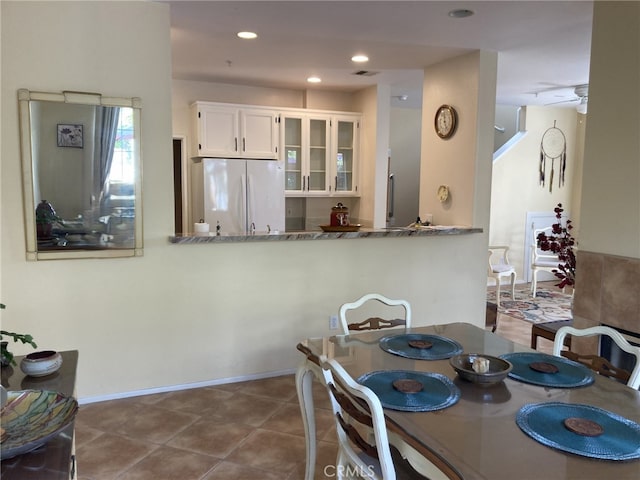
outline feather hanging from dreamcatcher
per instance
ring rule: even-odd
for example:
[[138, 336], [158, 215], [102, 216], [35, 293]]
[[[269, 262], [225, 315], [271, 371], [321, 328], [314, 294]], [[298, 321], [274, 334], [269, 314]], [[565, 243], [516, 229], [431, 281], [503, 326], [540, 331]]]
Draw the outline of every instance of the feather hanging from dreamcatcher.
[[554, 120], [554, 125], [545, 131], [542, 137], [540, 147], [539, 172], [539, 184], [544, 187], [546, 183], [546, 166], [547, 160], [551, 160], [551, 170], [549, 176], [549, 192], [552, 192], [554, 177], [556, 176], [555, 167], [555, 160], [559, 159], [558, 185], [559, 187], [564, 185], [566, 165], [566, 138], [564, 134], [560, 129], [556, 127], [556, 123]]
[[564, 186], [565, 179], [566, 161], [566, 144], [565, 147], [561, 157], [560, 174], [559, 182], [559, 186]]

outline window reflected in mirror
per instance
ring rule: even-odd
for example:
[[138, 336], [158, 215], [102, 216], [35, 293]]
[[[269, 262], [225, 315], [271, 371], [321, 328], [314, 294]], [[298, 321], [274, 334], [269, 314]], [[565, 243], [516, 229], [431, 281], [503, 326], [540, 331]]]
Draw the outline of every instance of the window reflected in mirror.
[[142, 255], [141, 165], [140, 152], [140, 105], [138, 99], [106, 98], [97, 94], [66, 92], [59, 94], [19, 90], [19, 96], [21, 125], [27, 254], [28, 259], [107, 257]]

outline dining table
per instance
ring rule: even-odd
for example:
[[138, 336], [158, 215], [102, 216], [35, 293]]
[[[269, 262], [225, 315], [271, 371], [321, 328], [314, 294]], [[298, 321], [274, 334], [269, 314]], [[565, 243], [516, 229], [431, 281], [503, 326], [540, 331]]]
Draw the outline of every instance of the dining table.
[[[436, 409], [416, 410], [398, 408], [381, 398], [388, 430], [437, 467], [446, 478], [466, 480], [606, 480], [640, 480], [640, 392], [614, 380], [594, 374], [584, 374], [567, 359], [544, 354], [472, 324], [460, 322], [406, 329], [389, 329], [307, 339], [296, 346], [304, 356], [295, 377], [306, 435], [307, 454], [306, 479], [313, 480], [316, 460], [316, 436], [312, 384], [315, 378], [326, 382], [326, 372], [320, 366], [325, 359], [335, 359], [356, 381], [363, 383], [374, 376], [403, 372], [407, 375], [440, 376], [456, 395]], [[486, 386], [460, 378], [450, 363], [450, 358], [461, 353], [503, 358], [513, 364], [513, 369], [504, 380]], [[393, 343], [412, 336], [436, 339], [454, 347], [432, 358], [422, 355], [406, 355]], [[559, 364], [579, 373], [578, 378], [544, 375], [552, 381], [547, 383], [536, 380], [539, 374], [520, 362], [537, 355]], [[600, 424], [594, 423], [605, 432], [570, 431], [568, 420], [599, 414]]]

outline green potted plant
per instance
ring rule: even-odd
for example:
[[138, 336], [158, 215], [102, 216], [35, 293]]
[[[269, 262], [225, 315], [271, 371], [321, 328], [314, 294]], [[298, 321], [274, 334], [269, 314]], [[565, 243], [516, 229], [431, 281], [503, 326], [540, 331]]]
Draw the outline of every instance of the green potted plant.
[[[37, 346], [30, 334], [20, 334], [3, 330], [0, 330], [0, 362], [1, 366], [15, 365], [14, 356], [7, 348], [9, 342], [3, 339], [5, 336], [10, 337], [16, 342], [20, 341], [25, 344], [27, 343], [33, 346], [33, 348], [37, 348]], [[6, 309], [5, 305], [0, 303], [0, 309]]]
[[61, 218], [56, 213], [51, 204], [45, 200], [42, 200], [35, 210], [35, 218], [38, 238], [46, 238], [50, 237], [54, 222], [60, 222]]

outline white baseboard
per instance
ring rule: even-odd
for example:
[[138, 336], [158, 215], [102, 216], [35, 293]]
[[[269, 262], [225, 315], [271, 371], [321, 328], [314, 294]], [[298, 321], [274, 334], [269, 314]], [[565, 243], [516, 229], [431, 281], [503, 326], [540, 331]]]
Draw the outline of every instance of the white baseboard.
[[153, 394], [164, 393], [213, 386], [263, 379], [293, 374], [297, 370], [293, 369], [277, 371], [244, 376], [226, 378], [187, 384], [172, 385], [146, 389], [105, 395], [90, 397], [79, 398], [78, 403], [82, 405], [112, 400], [122, 399]]

